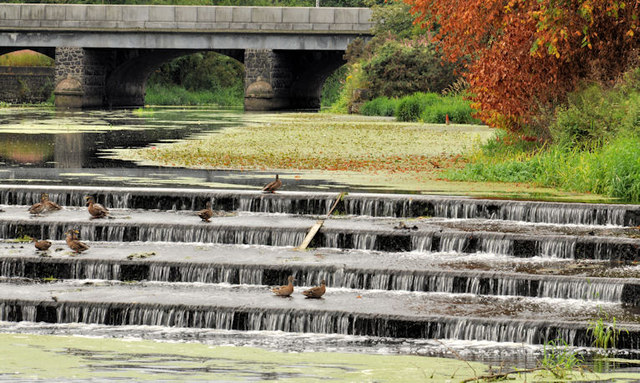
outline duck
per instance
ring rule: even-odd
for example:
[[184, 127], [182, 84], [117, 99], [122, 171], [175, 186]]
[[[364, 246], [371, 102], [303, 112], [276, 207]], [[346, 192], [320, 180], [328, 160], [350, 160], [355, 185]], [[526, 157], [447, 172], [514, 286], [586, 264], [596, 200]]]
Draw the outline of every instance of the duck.
[[65, 233], [66, 235], [66, 242], [69, 247], [75, 252], [73, 253], [79, 254], [89, 249], [89, 246], [83, 242], [79, 241], [77, 236], [75, 235], [78, 233], [77, 230], [70, 230]]
[[326, 290], [326, 284], [324, 279], [320, 281], [320, 286], [313, 287], [309, 289], [302, 292], [302, 294], [306, 296], [308, 298], [313, 298], [317, 299], [322, 297], [325, 294]]
[[205, 222], [210, 222], [210, 219], [213, 215], [213, 211], [211, 207], [211, 202], [209, 201], [207, 202], [206, 203], [206, 208], [197, 212], [197, 215]]
[[46, 212], [47, 211], [55, 211], [60, 210], [63, 208], [61, 206], [49, 200], [49, 196], [47, 193], [43, 193], [41, 197], [41, 200], [45, 207]]
[[41, 202], [39, 202], [34, 204], [29, 208], [28, 212], [34, 215], [38, 215], [44, 212], [45, 210], [45, 205]]
[[275, 191], [279, 189], [282, 185], [282, 181], [279, 179], [279, 175], [277, 173], [275, 177], [275, 180], [265, 185], [262, 191], [265, 192], [275, 193]]
[[293, 285], [294, 277], [289, 275], [288, 280], [288, 284], [283, 286], [272, 288], [272, 291], [275, 295], [283, 297], [288, 297], [292, 294], [294, 289]]
[[32, 238], [32, 240], [36, 249], [41, 251], [45, 251], [49, 249], [52, 243], [50, 241], [46, 240], [39, 240], [36, 238]]
[[92, 217], [92, 219], [95, 218], [103, 218], [109, 215], [109, 210], [102, 205], [95, 202], [95, 198], [92, 196], [86, 196], [88, 206], [88, 210]]

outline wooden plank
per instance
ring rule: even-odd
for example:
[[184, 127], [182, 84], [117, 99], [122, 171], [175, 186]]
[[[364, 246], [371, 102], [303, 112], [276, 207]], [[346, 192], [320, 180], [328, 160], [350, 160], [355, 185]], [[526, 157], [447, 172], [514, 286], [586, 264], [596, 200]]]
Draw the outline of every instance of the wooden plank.
[[347, 193], [345, 192], [341, 192], [334, 203], [330, 209], [325, 219], [321, 220], [319, 220], [310, 228], [301, 245], [296, 248], [296, 250], [305, 250], [308, 246], [319, 230], [323, 225], [325, 220], [329, 218], [339, 203]]

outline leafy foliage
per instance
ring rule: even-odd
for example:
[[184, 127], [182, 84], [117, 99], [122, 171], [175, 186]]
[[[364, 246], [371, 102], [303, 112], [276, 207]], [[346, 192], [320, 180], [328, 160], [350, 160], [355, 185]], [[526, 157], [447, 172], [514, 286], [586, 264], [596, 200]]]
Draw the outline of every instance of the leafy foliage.
[[388, 36], [379, 38], [368, 45], [362, 67], [366, 75], [366, 81], [373, 97], [383, 96], [392, 97], [398, 97], [418, 92], [439, 92], [456, 80], [453, 74], [453, 64], [443, 64], [433, 45], [425, 38], [417, 39], [398, 39]]
[[241, 63], [229, 57], [213, 52], [202, 52], [181, 57], [164, 64], [150, 76], [149, 81], [151, 84], [180, 85], [189, 90], [201, 90], [205, 89], [214, 90], [223, 88], [240, 87], [241, 89], [243, 83], [244, 71]]
[[577, 92], [569, 93], [567, 105], [556, 108], [555, 120], [551, 126], [552, 137], [556, 143], [563, 146], [587, 148], [600, 146], [613, 139], [619, 134], [623, 133], [636, 134], [640, 133], [640, 92], [636, 89], [630, 88], [625, 84], [607, 90], [598, 84], [592, 84]]
[[[492, 125], [518, 131], [533, 121], [532, 116], [554, 102], [563, 101], [566, 94], [575, 88], [580, 79], [591, 78], [606, 82], [613, 81], [624, 71], [639, 45], [636, 37], [639, 8], [617, 0], [471, 0], [463, 3], [446, 0], [404, 0], [411, 8], [417, 22], [430, 30], [437, 31], [436, 39], [440, 42], [445, 56], [452, 61], [464, 59], [468, 61], [468, 71], [465, 76], [470, 84], [470, 90], [482, 120]], [[537, 126], [538, 130], [545, 131], [545, 126]]]
[[[356, 89], [367, 89], [369, 100], [379, 97], [396, 98], [419, 92], [439, 92], [456, 80], [454, 72], [457, 65], [443, 61], [431, 39], [431, 33], [414, 25], [412, 16], [408, 12], [409, 6], [399, 1], [372, 2], [372, 15], [374, 38], [366, 43], [361, 39], [354, 40], [347, 49], [344, 57], [349, 61], [347, 79], [343, 85]], [[347, 112], [354, 101], [354, 94], [344, 89], [336, 104], [330, 109], [334, 112]]]
[[348, 70], [347, 66], [343, 66], [330, 75], [323, 86], [321, 98], [321, 107], [327, 108], [338, 101], [341, 95], [341, 91], [344, 83], [344, 79]]

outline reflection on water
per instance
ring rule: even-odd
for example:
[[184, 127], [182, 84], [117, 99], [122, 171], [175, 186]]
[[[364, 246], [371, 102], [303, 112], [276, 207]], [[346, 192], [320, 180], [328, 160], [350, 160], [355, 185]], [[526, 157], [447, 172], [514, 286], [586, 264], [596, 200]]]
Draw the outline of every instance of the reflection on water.
[[156, 142], [184, 139], [196, 134], [218, 130], [222, 127], [237, 125], [242, 114], [227, 111], [200, 109], [171, 109], [167, 108], [141, 112], [131, 110], [58, 112], [52, 109], [40, 108], [5, 108], [0, 111], [0, 164], [9, 167], [84, 168], [119, 167], [133, 166], [122, 162], [101, 158], [99, 153], [112, 148], [128, 148], [143, 147]]

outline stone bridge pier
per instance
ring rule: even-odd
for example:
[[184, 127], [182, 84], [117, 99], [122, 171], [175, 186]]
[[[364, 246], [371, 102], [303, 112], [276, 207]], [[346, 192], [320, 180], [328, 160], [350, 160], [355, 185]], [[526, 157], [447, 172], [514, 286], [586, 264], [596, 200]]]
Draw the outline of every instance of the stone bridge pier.
[[[72, 47], [56, 47], [55, 52], [55, 63], [56, 105], [62, 107], [76, 107], [89, 108], [136, 107], [144, 105], [146, 81], [151, 73], [162, 64], [172, 59], [194, 52], [186, 50], [105, 49], [99, 49]], [[319, 109], [322, 87], [327, 77], [344, 63], [342, 51], [302, 51], [241, 49], [236, 50], [217, 50], [217, 52], [231, 57], [245, 64], [245, 111], [259, 111], [290, 109]]]
[[319, 109], [323, 84], [329, 75], [345, 63], [342, 52], [332, 51], [289, 51], [267, 50], [247, 50], [244, 55], [245, 71], [245, 110], [252, 111], [290, 109]]

